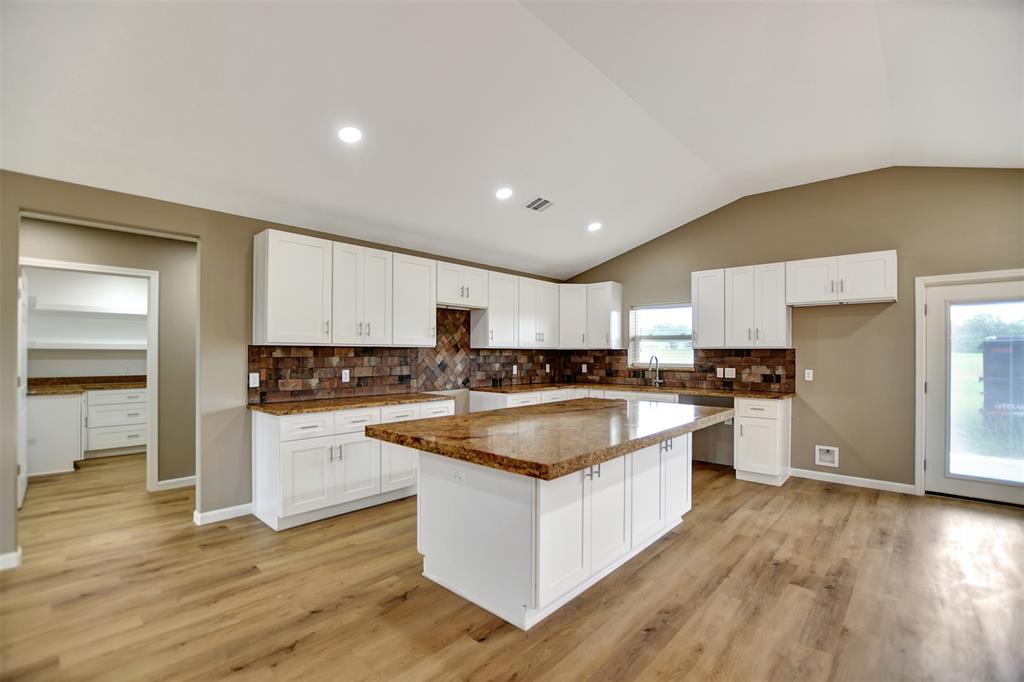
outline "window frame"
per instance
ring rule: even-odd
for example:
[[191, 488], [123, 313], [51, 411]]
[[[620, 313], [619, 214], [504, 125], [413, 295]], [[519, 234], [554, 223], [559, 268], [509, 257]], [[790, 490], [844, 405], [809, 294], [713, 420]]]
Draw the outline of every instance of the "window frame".
[[[639, 342], [643, 340], [673, 340], [690, 341], [692, 349], [693, 340], [692, 325], [690, 334], [666, 335], [648, 335], [640, 336], [635, 334], [635, 311], [646, 310], [689, 307], [691, 311], [691, 322], [693, 306], [692, 302], [676, 301], [678, 302], [670, 302], [646, 304], [635, 304], [630, 306], [628, 316], [628, 343], [627, 347], [628, 353], [627, 366], [631, 369], [647, 369], [647, 365], [638, 362], [639, 350]], [[693, 370], [696, 364], [659, 363], [659, 369]], [[694, 361], [696, 358], [696, 349], [693, 347]]]

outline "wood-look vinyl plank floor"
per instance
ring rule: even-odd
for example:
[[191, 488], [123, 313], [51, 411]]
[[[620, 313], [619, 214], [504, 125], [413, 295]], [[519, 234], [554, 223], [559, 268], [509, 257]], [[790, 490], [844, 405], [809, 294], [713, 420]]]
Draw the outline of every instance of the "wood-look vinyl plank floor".
[[730, 468], [695, 464], [693, 509], [683, 525], [526, 634], [423, 578], [415, 543], [415, 501], [404, 500], [275, 534], [251, 516], [202, 527], [192, 525], [192, 490], [146, 494], [143, 456], [89, 460], [75, 473], [33, 479], [18, 522], [24, 565], [0, 574], [0, 680], [463, 680], [1024, 680], [1024, 510], [949, 499], [907, 496], [796, 479], [779, 489], [735, 480]]

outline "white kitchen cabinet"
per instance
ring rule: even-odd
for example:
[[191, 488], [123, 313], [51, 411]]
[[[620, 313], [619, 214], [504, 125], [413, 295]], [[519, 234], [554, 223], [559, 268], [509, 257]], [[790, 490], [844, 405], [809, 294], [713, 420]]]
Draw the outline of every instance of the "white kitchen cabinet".
[[585, 388], [566, 388], [562, 389], [539, 389], [535, 391], [508, 393], [502, 393], [470, 390], [470, 412], [476, 412], [495, 409], [500, 409], [568, 400], [572, 400], [590, 397], [594, 397], [593, 391]]
[[591, 571], [599, 571], [628, 554], [631, 549], [632, 528], [631, 524], [632, 502], [632, 489], [629, 469], [631, 456], [624, 456], [602, 463], [590, 469]]
[[587, 317], [587, 284], [559, 284], [558, 288], [559, 292], [559, 321], [558, 326], [559, 334], [558, 347], [568, 349], [586, 349]]
[[637, 400], [653, 402], [666, 402], [673, 403], [678, 402], [678, 395], [674, 393], [666, 392], [605, 390], [601, 396], [590, 396], [593, 397], [602, 397], [606, 399]]
[[393, 315], [392, 332], [394, 345], [403, 347], [424, 346], [434, 347], [436, 342], [436, 261], [424, 258], [402, 254], [393, 254]]
[[148, 390], [144, 388], [121, 390], [93, 390], [85, 392], [84, 451], [103, 451], [100, 455], [125, 454], [145, 450], [150, 440]]
[[665, 465], [667, 520], [669, 525], [690, 511], [692, 505], [691, 484], [692, 460], [692, 441], [693, 433], [670, 439], [668, 450], [665, 453]]
[[335, 242], [333, 246], [333, 271], [331, 335], [333, 344], [386, 346], [391, 343], [392, 309], [393, 256], [391, 252]]
[[792, 306], [802, 306], [897, 301], [897, 251], [885, 251], [792, 261], [786, 262], [786, 303]]
[[520, 277], [518, 283], [518, 348], [537, 348], [558, 347], [558, 284]]
[[591, 526], [589, 478], [589, 469], [580, 471], [549, 481], [541, 481], [538, 485], [538, 548], [539, 552], [538, 573], [538, 601], [541, 607], [551, 603], [556, 599], [588, 578], [591, 572]]
[[785, 300], [785, 263], [777, 263], [725, 269], [724, 315], [725, 319], [725, 348], [786, 347], [791, 346], [791, 316]]
[[734, 465], [738, 479], [780, 486], [789, 476], [791, 429], [791, 401], [782, 399], [739, 399], [735, 400], [736, 415], [734, 434]]
[[586, 348], [591, 349], [623, 349], [622, 326], [622, 285], [616, 281], [587, 284], [587, 317]]
[[502, 273], [488, 272], [488, 301], [486, 310], [471, 310], [471, 348], [516, 348], [518, 343], [517, 321], [518, 313], [518, 277]]
[[540, 403], [547, 403], [558, 402], [566, 400], [566, 390], [545, 390], [540, 392]]
[[488, 274], [486, 270], [467, 266], [444, 262], [438, 262], [437, 269], [437, 301], [438, 305], [460, 308], [482, 308], [487, 307], [488, 297]]
[[26, 444], [27, 476], [74, 471], [74, 462], [82, 458], [82, 396], [78, 394], [66, 395], [28, 395], [26, 409]]
[[330, 326], [332, 295], [332, 267], [333, 243], [327, 240], [275, 230], [267, 230], [254, 237], [253, 339], [255, 344], [322, 344], [331, 342]]
[[644, 544], [659, 533], [665, 525], [667, 514], [664, 457], [667, 441], [636, 451], [632, 453], [631, 471], [632, 499], [632, 547], [635, 548]]
[[252, 417], [253, 513], [273, 529], [280, 530], [415, 494], [419, 452], [365, 437], [365, 425], [389, 421], [400, 421], [454, 414], [454, 401], [440, 398], [435, 401], [377, 408], [359, 408], [329, 412], [279, 416], [256, 410]]
[[691, 273], [692, 320], [693, 328], [693, 344], [695, 348], [721, 348], [725, 346], [725, 269], [717, 269]]

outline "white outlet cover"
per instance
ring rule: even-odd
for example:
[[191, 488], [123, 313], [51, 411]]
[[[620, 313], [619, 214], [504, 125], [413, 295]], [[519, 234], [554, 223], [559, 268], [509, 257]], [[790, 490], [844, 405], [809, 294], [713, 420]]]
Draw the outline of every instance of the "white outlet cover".
[[587, 369], [588, 367], [586, 363], [583, 363], [582, 366], [582, 373], [587, 373]]
[[248, 375], [248, 386], [251, 388], [258, 388], [260, 384], [260, 376], [258, 372], [250, 372]]
[[716, 367], [716, 377], [720, 378], [724, 378], [724, 368], [720, 367]]
[[825, 466], [838, 468], [839, 464], [839, 448], [835, 446], [815, 445], [815, 464], [819, 466]]
[[805, 369], [804, 376], [804, 380], [809, 382], [813, 381], [814, 377], [814, 373], [813, 369]]
[[545, 364], [545, 371], [546, 373], [550, 373], [550, 364]]
[[727, 367], [729, 368], [725, 368], [725, 378], [736, 378], [736, 369], [732, 367]]
[[517, 375], [518, 371], [518, 369], [517, 365], [514, 364], [512, 367], [512, 373], [514, 376]]
[[349, 382], [351, 378], [351, 373], [349, 369], [343, 369], [342, 372], [342, 381], [345, 382]]

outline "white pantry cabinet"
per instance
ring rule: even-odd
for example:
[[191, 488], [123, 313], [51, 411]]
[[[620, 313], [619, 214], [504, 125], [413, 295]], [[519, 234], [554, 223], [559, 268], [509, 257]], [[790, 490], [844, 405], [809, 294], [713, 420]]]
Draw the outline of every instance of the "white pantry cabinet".
[[724, 273], [725, 286], [724, 307], [725, 329], [725, 348], [776, 347], [787, 347], [791, 345], [791, 314], [785, 300], [785, 263], [727, 268]]
[[559, 292], [559, 334], [558, 347], [565, 349], [586, 349], [587, 317], [587, 284], [561, 284], [558, 286]]
[[255, 344], [322, 344], [331, 342], [330, 328], [332, 289], [332, 241], [275, 230], [267, 230], [254, 237], [253, 339]]
[[698, 271], [691, 273], [692, 320], [694, 348], [721, 348], [726, 345], [725, 334], [725, 269]]
[[74, 461], [82, 458], [82, 422], [83, 396], [79, 394], [65, 395], [28, 395], [26, 407], [26, 448], [27, 476], [74, 471]]
[[437, 268], [437, 305], [459, 308], [486, 308], [488, 303], [488, 272], [482, 269], [446, 262], [438, 261]]
[[488, 272], [488, 300], [486, 310], [471, 310], [471, 348], [517, 348], [518, 336], [517, 328], [519, 277], [495, 272]]
[[734, 465], [738, 479], [780, 486], [789, 478], [791, 431], [791, 400], [779, 399], [758, 399], [736, 398], [735, 403], [736, 415], [734, 433]]
[[587, 284], [587, 317], [586, 348], [591, 349], [623, 349], [622, 326], [622, 285], [616, 281]]
[[558, 284], [521, 277], [518, 280], [518, 348], [554, 348], [558, 346], [558, 325], [559, 293]]
[[880, 302], [893, 302], [897, 300], [897, 252], [893, 250], [883, 251], [786, 262], [786, 301], [789, 306], [800, 306]]
[[390, 345], [392, 338], [392, 278], [393, 256], [391, 252], [342, 243], [333, 242], [332, 324], [331, 329], [332, 342], [341, 345]]
[[253, 514], [276, 531], [415, 494], [417, 473], [417, 451], [367, 438], [364, 432], [366, 424], [454, 415], [454, 401], [441, 398], [435, 401], [374, 408], [357, 408], [338, 411], [279, 416], [255, 410], [252, 417], [253, 496]]
[[423, 346], [433, 347], [436, 343], [436, 261], [420, 257], [402, 254], [393, 254], [393, 345], [406, 347]]

